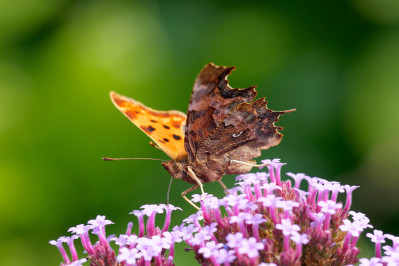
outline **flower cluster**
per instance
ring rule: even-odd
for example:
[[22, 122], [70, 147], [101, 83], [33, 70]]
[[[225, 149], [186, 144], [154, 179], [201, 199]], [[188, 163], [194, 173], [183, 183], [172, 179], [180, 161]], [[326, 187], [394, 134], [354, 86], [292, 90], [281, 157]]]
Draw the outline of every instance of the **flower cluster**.
[[[236, 178], [238, 186], [229, 190], [228, 194], [222, 200], [209, 195], [202, 201], [200, 195], [194, 195], [193, 202], [199, 201], [201, 205], [201, 212], [187, 221], [199, 231], [191, 236], [185, 236], [187, 242], [193, 249], [200, 262], [205, 261], [215, 264], [235, 263], [241, 265], [256, 265], [262, 262], [273, 263], [280, 265], [303, 265], [314, 264], [321, 265], [330, 264], [343, 265], [356, 263], [359, 249], [355, 246], [361, 232], [369, 226], [369, 220], [362, 214], [353, 212], [353, 221], [348, 220], [353, 190], [358, 187], [342, 186], [336, 182], [329, 182], [320, 178], [311, 178], [303, 174], [286, 173], [295, 181], [293, 186], [290, 180], [282, 182], [280, 169], [284, 164], [276, 160], [267, 160], [263, 163], [268, 163], [268, 172], [253, 173], [241, 175]], [[338, 194], [346, 191], [346, 201], [344, 205], [337, 201]], [[307, 191], [300, 189], [303, 179], [308, 182]], [[215, 228], [212, 234], [208, 233], [207, 227]], [[203, 219], [203, 228], [199, 226], [198, 219]]]
[[[277, 159], [262, 161], [268, 163], [266, 172], [251, 173], [237, 176], [237, 186], [229, 190], [225, 198], [219, 199], [211, 195], [193, 195], [192, 201], [200, 204], [200, 210], [183, 220], [182, 224], [169, 230], [171, 212], [179, 208], [169, 205], [144, 205], [140, 211], [131, 212], [139, 219], [139, 234], [132, 233], [132, 223], [129, 223], [127, 232], [117, 237], [111, 236], [107, 238], [105, 234], [105, 225], [113, 223], [98, 215], [96, 220], [88, 221], [89, 225], [79, 225], [70, 229], [73, 237], [61, 237], [56, 241], [49, 242], [58, 247], [65, 261], [60, 265], [82, 265], [87, 259], [79, 259], [73, 243], [74, 239], [80, 238], [91, 265], [173, 265], [174, 251], [174, 243], [184, 241], [189, 245], [197, 261], [204, 265], [344, 265], [360, 262], [360, 265], [399, 265], [399, 237], [385, 234], [378, 230], [366, 235], [375, 243], [376, 257], [369, 259], [358, 259], [359, 249], [355, 246], [361, 234], [366, 228], [373, 228], [364, 214], [351, 211], [352, 193], [358, 186], [349, 186], [302, 174], [286, 173], [294, 180], [281, 181], [281, 169], [284, 164]], [[161, 229], [155, 226], [155, 215], [166, 211], [165, 223]], [[99, 236], [99, 241], [93, 246], [89, 237], [89, 231]], [[347, 199], [343, 202], [337, 202], [339, 193], [345, 193]], [[72, 259], [69, 258], [63, 246], [64, 241], [68, 244]], [[110, 241], [119, 246], [117, 255], [110, 246]], [[392, 241], [392, 246], [382, 246], [386, 238]], [[148, 216], [146, 225], [143, 218]], [[382, 257], [381, 248], [386, 252]]]
[[[64, 260], [61, 266], [67, 265], [80, 266], [88, 259], [79, 259], [74, 244], [74, 240], [80, 238], [83, 246], [88, 255], [90, 261], [90, 265], [151, 265], [152, 261], [157, 265], [174, 265], [173, 261], [174, 257], [174, 243], [182, 241], [182, 233], [168, 232], [172, 211], [181, 209], [172, 205], [161, 205], [145, 205], [140, 208], [143, 210], [136, 210], [130, 213], [138, 217], [139, 230], [138, 234], [132, 233], [133, 222], [129, 223], [125, 234], [122, 234], [118, 237], [113, 235], [106, 237], [105, 230], [105, 225], [114, 224], [110, 221], [105, 219], [105, 216], [98, 215], [95, 220], [90, 220], [87, 225], [81, 224], [68, 230], [74, 234], [70, 237], [61, 237], [56, 241], [53, 240], [49, 243], [58, 247]], [[164, 212], [166, 211], [165, 221], [162, 229], [155, 226], [155, 219], [156, 215]], [[89, 236], [89, 231], [97, 235], [99, 240], [93, 245]], [[117, 256], [109, 244], [113, 241], [119, 248], [119, 252]], [[72, 260], [69, 258], [63, 246], [65, 242], [68, 244], [72, 258]], [[148, 217], [146, 224], [145, 217]]]

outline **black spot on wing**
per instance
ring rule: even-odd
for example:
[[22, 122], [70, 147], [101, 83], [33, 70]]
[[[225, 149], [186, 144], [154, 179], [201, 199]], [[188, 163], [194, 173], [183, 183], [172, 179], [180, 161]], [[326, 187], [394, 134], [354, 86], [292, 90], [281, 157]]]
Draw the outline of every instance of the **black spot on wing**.
[[159, 122], [155, 120], [150, 120], [151, 122], [155, 123]]
[[175, 140], [179, 140], [183, 138], [177, 135], [173, 134], [173, 137]]
[[162, 126], [166, 129], [170, 129], [170, 127], [166, 125], [164, 125]]
[[164, 137], [163, 141], [168, 142], [169, 142], [169, 139], [165, 138]]
[[156, 129], [149, 125], [150, 126], [144, 127], [146, 126], [141, 126], [141, 130], [142, 129], [146, 132], [151, 133], [156, 130]]

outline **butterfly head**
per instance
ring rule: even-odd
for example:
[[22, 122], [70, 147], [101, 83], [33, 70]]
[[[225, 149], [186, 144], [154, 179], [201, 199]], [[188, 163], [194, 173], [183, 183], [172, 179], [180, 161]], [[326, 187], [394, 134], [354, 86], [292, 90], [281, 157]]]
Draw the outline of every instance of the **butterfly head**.
[[163, 162], [162, 165], [170, 174], [170, 175], [176, 179], [181, 179], [187, 182], [191, 183], [195, 183], [188, 175], [186, 172], [187, 166], [188, 165], [187, 161], [183, 161], [169, 160], [171, 161]]

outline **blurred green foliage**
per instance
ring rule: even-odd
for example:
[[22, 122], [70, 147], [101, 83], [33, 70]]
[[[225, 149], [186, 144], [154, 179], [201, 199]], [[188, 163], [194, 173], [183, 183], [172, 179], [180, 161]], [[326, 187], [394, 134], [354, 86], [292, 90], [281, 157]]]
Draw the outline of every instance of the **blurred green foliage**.
[[[354, 194], [353, 209], [367, 214], [373, 225], [387, 233], [399, 235], [397, 224], [399, 216], [399, 107], [399, 21], [398, 2], [394, 0], [307, 1], [145, 1], [1, 0], [0, 5], [0, 150], [0, 260], [2, 265], [54, 265], [62, 261], [58, 250], [47, 242], [66, 234], [67, 229], [102, 214], [116, 223], [108, 228], [108, 234], [123, 232], [128, 221], [135, 220], [130, 211], [148, 203], [165, 203], [169, 175], [156, 161], [103, 162], [100, 157], [142, 157], [167, 158], [163, 153], [147, 145], [150, 140], [117, 111], [110, 101], [108, 94], [110, 90], [132, 97], [158, 110], [186, 110], [193, 82], [200, 69], [208, 62], [237, 67], [229, 79], [232, 86], [242, 88], [257, 84], [259, 96], [266, 96], [272, 110], [297, 108], [297, 112], [284, 115], [279, 123], [284, 129], [285, 137], [280, 145], [263, 152], [263, 158], [280, 158], [287, 164], [284, 171], [299, 172], [361, 186]], [[194, 210], [180, 198], [180, 192], [189, 186], [176, 180], [171, 190], [172, 204], [183, 207], [185, 211], [174, 216], [174, 225]], [[193, 259], [180, 248], [176, 259], [177, 265], [188, 265]], [[206, 184], [207, 191], [221, 195], [222, 191], [218, 185]], [[224, 177], [225, 182], [231, 186], [234, 182], [233, 177]]]

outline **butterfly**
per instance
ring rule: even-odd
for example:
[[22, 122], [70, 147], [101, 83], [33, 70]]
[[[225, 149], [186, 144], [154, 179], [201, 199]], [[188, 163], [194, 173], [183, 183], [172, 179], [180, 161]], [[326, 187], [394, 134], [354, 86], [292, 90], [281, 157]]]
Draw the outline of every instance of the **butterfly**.
[[261, 151], [280, 143], [282, 135], [279, 131], [283, 128], [274, 125], [278, 120], [280, 115], [295, 110], [279, 111], [273, 111], [267, 108], [265, 98], [254, 99], [257, 93], [254, 86], [244, 89], [234, 89], [228, 84], [227, 77], [235, 67], [218, 66], [210, 62], [204, 67], [196, 78], [188, 108], [187, 115], [179, 111], [158, 111], [146, 106], [140, 102], [111, 91], [110, 96], [113, 103], [126, 117], [152, 139], [156, 146], [169, 156], [170, 160], [162, 163], [163, 167], [168, 171], [173, 178], [182, 180], [193, 185], [181, 194], [185, 200], [197, 208], [186, 196], [186, 194], [200, 188], [204, 195], [202, 183], [217, 181], [227, 190], [221, 179], [226, 174], [241, 174], [249, 172], [256, 162], [252, 159], [261, 156]]

